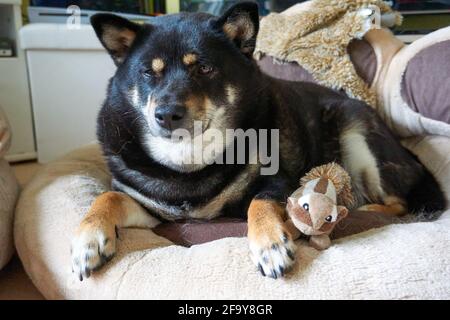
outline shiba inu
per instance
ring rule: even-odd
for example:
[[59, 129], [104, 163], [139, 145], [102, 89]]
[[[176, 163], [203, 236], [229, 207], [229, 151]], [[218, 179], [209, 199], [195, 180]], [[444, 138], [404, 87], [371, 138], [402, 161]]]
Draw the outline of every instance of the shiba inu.
[[[298, 187], [299, 179], [313, 167], [334, 161], [340, 163], [351, 175], [357, 208], [397, 215], [409, 212], [434, 212], [444, 208], [445, 200], [437, 182], [415, 156], [401, 146], [397, 139], [368, 105], [316, 84], [276, 80], [261, 72], [252, 57], [259, 26], [258, 7], [253, 3], [238, 3], [220, 17], [202, 13], [184, 13], [156, 17], [151, 24], [139, 25], [111, 14], [98, 14], [92, 17], [92, 24], [98, 37], [118, 67], [108, 86], [107, 96], [98, 117], [98, 137], [112, 175], [112, 190], [99, 196], [83, 219], [72, 241], [72, 268], [82, 281], [115, 254], [116, 228], [133, 226], [152, 227], [162, 220], [174, 220], [184, 218], [211, 219], [220, 215], [247, 217], [251, 257], [262, 274], [274, 278], [282, 277], [295, 262], [295, 246], [284, 226], [286, 198]], [[226, 136], [229, 129], [256, 132], [257, 141], [264, 138], [270, 140], [268, 154], [279, 153], [279, 165], [272, 174], [262, 174], [262, 169], [271, 165], [262, 161], [236, 161], [231, 164], [223, 160], [238, 148], [225, 139], [213, 145], [218, 152], [203, 156], [203, 161], [190, 161], [195, 155], [195, 139], [213, 130]], [[193, 136], [190, 142], [171, 138], [178, 129]], [[252, 141], [248, 135], [245, 139], [246, 160], [250, 159]], [[200, 130], [195, 130], [195, 123], [200, 123]]]

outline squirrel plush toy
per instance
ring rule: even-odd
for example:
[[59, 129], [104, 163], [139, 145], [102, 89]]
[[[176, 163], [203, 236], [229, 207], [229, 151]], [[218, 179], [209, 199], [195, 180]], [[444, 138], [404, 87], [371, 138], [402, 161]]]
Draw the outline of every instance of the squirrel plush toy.
[[329, 236], [336, 224], [348, 214], [348, 207], [352, 207], [354, 200], [351, 187], [351, 180], [349, 174], [339, 165], [333, 162], [325, 165], [314, 168], [303, 177], [300, 182], [301, 187], [294, 192], [288, 199], [287, 206], [287, 210], [289, 217], [286, 223], [289, 231], [295, 240], [302, 233], [310, 237], [309, 243], [316, 249], [321, 250], [328, 248], [331, 243]]

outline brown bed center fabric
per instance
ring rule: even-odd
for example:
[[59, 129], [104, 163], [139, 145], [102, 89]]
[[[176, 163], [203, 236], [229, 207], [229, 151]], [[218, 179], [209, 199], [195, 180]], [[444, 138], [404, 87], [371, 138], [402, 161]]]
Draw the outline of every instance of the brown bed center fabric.
[[405, 72], [403, 78], [401, 90], [402, 97], [406, 102], [410, 108], [424, 116], [432, 119], [450, 123], [450, 101], [449, 97], [450, 83], [450, 39], [433, 45], [424, 49], [411, 59], [408, 64]]
[[[365, 40], [354, 40], [349, 45], [347, 49], [356, 71], [359, 76], [370, 86], [374, 80], [377, 69], [377, 61], [375, 53], [371, 45]], [[273, 57], [266, 55], [258, 61], [261, 70], [275, 78], [292, 81], [298, 81], [315, 82], [314, 78], [308, 71], [298, 64], [294, 62], [287, 62], [282, 64], [274, 62]]]
[[[229, 237], [245, 237], [247, 234], [247, 223], [243, 220], [227, 218], [221, 218], [210, 221], [205, 221], [197, 220], [173, 222], [163, 223], [152, 230], [157, 234], [179, 245], [187, 247]], [[331, 235], [332, 240], [355, 234], [394, 223], [398, 223], [405, 220], [380, 213], [355, 211], [350, 213], [347, 218], [340, 221]]]

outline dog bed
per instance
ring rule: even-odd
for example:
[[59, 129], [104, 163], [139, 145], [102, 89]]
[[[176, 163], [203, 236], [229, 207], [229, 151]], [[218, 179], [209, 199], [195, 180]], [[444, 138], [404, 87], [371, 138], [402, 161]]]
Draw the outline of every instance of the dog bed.
[[9, 148], [11, 135], [8, 123], [5, 115], [0, 106], [0, 269], [9, 261], [14, 251], [13, 240], [13, 218], [14, 210], [19, 191], [18, 183], [7, 161], [2, 158]]
[[[81, 283], [71, 272], [70, 245], [71, 236], [96, 195], [108, 189], [110, 178], [97, 145], [91, 145], [75, 151], [67, 156], [44, 167], [22, 193], [16, 213], [15, 232], [16, 247], [25, 269], [35, 285], [46, 298], [55, 299], [235, 299], [301, 299], [305, 298], [342, 299], [437, 299], [450, 298], [450, 254], [448, 250], [450, 243], [450, 210], [443, 213], [437, 221], [400, 224], [394, 224], [338, 239], [328, 250], [320, 252], [312, 248], [303, 240], [298, 241], [297, 263], [293, 271], [284, 279], [275, 280], [261, 276], [249, 258], [248, 242], [245, 237], [224, 238], [188, 247], [177, 245], [151, 230], [137, 229], [120, 229], [117, 256], [103, 268]], [[450, 165], [450, 138], [436, 136], [411, 139], [405, 142], [437, 176], [449, 197]], [[245, 234], [245, 226], [238, 222], [238, 232]], [[196, 229], [188, 228], [186, 230], [202, 232], [201, 227], [196, 225]]]

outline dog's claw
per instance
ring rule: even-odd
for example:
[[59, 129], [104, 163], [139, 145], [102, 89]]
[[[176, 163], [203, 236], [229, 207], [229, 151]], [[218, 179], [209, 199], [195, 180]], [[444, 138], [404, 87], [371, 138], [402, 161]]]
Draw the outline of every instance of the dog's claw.
[[263, 276], [267, 276], [266, 275], [261, 264], [258, 264], [258, 268], [260, 272]]
[[295, 257], [293, 252], [289, 249], [287, 249], [287, 254], [289, 258], [293, 261], [295, 260]]
[[280, 266], [278, 270], [279, 274], [282, 276], [284, 276], [285, 271], [284, 267]]
[[295, 257], [294, 253], [295, 249], [295, 243], [283, 234], [278, 237], [278, 241], [265, 245], [254, 241], [250, 243], [251, 254], [252, 258], [262, 275], [275, 279], [282, 278], [295, 262]]

